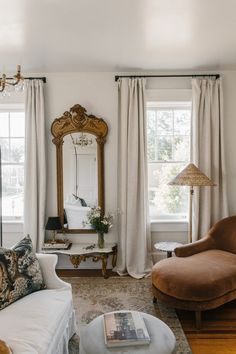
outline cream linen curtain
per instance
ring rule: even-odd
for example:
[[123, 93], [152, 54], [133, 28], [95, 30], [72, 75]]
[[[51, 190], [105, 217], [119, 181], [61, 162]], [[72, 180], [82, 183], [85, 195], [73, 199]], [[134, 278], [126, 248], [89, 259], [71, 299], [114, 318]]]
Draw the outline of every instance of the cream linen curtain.
[[26, 126], [25, 131], [25, 181], [24, 204], [24, 235], [29, 234], [32, 239], [35, 250], [40, 251], [44, 238], [45, 215], [46, 197], [46, 157], [45, 124], [44, 105], [43, 84], [42, 80], [33, 79], [35, 80], [25, 80], [25, 122]]
[[223, 113], [223, 97], [222, 92], [221, 79], [207, 78], [202, 79], [192, 79], [192, 87], [193, 103], [192, 110], [192, 135], [192, 154], [193, 162], [209, 177], [218, 185], [214, 187], [202, 187], [196, 190], [194, 202], [193, 240], [203, 237], [212, 225], [222, 218], [228, 216], [228, 210], [226, 184], [226, 173], [224, 151]]
[[120, 275], [128, 274], [135, 278], [142, 278], [150, 272], [152, 264], [150, 250], [150, 232], [148, 212], [147, 157], [145, 106], [145, 79], [133, 79], [121, 78], [118, 83], [119, 107], [118, 138], [118, 208], [119, 212], [118, 223], [118, 251], [117, 270]]

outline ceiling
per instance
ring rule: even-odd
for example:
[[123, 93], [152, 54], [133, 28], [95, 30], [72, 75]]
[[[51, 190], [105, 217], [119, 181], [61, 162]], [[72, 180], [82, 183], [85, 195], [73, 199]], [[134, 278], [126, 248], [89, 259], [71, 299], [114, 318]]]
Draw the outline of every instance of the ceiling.
[[55, 72], [62, 71], [66, 72], [83, 71], [113, 71], [120, 72], [124, 71], [183, 70], [236, 69], [236, 0], [230, 0], [59, 0], [0, 0], [1, 10], [0, 35], [0, 70], [10, 71], [14, 70], [17, 63], [22, 64], [24, 72]]

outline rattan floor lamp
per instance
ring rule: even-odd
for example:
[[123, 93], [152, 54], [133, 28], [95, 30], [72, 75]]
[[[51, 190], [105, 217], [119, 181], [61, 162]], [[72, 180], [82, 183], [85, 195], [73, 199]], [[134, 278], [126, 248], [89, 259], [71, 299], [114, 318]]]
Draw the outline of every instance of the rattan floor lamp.
[[188, 237], [190, 244], [192, 241], [192, 209], [194, 190], [194, 186], [202, 187], [203, 186], [215, 186], [214, 182], [210, 179], [201, 171], [193, 164], [191, 163], [185, 167], [172, 181], [168, 183], [168, 185], [177, 186], [190, 186], [189, 210], [189, 218]]

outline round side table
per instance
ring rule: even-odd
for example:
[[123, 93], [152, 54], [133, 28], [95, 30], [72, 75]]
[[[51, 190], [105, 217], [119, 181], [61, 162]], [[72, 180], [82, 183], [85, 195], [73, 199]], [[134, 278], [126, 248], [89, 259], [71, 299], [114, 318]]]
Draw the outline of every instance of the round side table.
[[176, 247], [179, 247], [183, 245], [182, 243], [174, 242], [159, 242], [154, 245], [155, 249], [160, 251], [167, 252], [167, 258], [171, 257], [172, 255], [172, 253]]
[[149, 345], [131, 346], [120, 347], [112, 348], [107, 348], [105, 344], [104, 336], [104, 332], [103, 315], [96, 318], [81, 331], [80, 342], [80, 354], [109, 354], [113, 353], [118, 354], [122, 354], [126, 353], [133, 354], [170, 354], [175, 353], [176, 342], [174, 334], [171, 330], [164, 322], [153, 316], [145, 313], [140, 312], [145, 322], [151, 341]]

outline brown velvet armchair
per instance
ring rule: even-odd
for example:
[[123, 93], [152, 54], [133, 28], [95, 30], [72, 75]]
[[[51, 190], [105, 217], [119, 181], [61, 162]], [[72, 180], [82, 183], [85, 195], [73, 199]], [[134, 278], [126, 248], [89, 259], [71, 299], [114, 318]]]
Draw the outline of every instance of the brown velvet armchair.
[[197, 328], [201, 327], [201, 311], [212, 309], [217, 307], [236, 298], [236, 216], [223, 219], [212, 227], [204, 238], [191, 244], [184, 245], [175, 249], [175, 254], [177, 257], [168, 258], [159, 262], [153, 267], [152, 274], [152, 280], [154, 300], [158, 299], [167, 303], [173, 307], [183, 309], [195, 311]]

